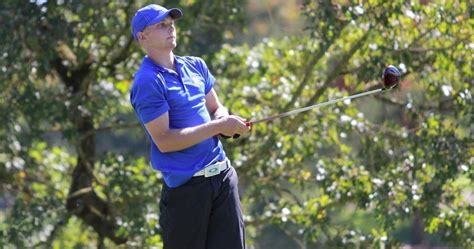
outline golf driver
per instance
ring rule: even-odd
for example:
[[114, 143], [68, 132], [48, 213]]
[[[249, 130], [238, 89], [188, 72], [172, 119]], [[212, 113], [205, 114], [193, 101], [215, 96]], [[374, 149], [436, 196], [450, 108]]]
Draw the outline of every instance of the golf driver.
[[378, 89], [366, 92], [344, 97], [313, 105], [297, 109], [287, 112], [257, 120], [249, 121], [245, 122], [248, 127], [254, 124], [273, 121], [273, 120], [289, 116], [316, 108], [333, 104], [341, 101], [354, 99], [360, 97], [383, 92], [395, 88], [399, 84], [401, 77], [400, 71], [396, 67], [392, 65], [388, 65], [384, 70], [382, 75], [383, 83], [383, 88]]

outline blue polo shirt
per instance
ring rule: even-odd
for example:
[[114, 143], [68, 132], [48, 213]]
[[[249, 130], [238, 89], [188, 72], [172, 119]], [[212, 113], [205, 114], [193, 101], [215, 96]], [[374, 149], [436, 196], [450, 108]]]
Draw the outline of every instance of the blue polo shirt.
[[[130, 97], [131, 103], [137, 115], [142, 126], [168, 112], [169, 118], [169, 125], [171, 129], [179, 129], [196, 126], [209, 122], [211, 119], [206, 107], [205, 97], [213, 87], [215, 79], [208, 69], [202, 58], [186, 56], [175, 56], [176, 72], [165, 68], [153, 62], [149, 57], [145, 56], [140, 68], [135, 75]], [[211, 164], [225, 159], [225, 153], [218, 138], [212, 137], [184, 150], [164, 153], [156, 146], [147, 130], [144, 129], [151, 145], [151, 162], [153, 169], [161, 171], [165, 182], [169, 187], [177, 187], [183, 184], [192, 177], [194, 173]]]

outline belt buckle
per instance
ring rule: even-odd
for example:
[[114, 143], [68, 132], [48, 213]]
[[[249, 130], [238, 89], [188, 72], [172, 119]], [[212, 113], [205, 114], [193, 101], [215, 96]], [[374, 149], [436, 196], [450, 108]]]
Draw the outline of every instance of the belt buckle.
[[217, 165], [213, 165], [205, 168], [205, 172], [204, 172], [205, 177], [209, 177], [219, 174], [220, 172], [219, 164], [215, 164]]

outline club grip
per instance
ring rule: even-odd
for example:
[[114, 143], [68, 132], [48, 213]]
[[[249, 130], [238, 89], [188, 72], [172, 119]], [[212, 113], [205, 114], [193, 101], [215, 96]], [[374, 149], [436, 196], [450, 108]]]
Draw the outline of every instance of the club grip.
[[[247, 121], [246, 123], [245, 121], [245, 125], [248, 127], [251, 127], [252, 126], [252, 122], [251, 121]], [[232, 136], [228, 136], [221, 134], [220, 135], [221, 137], [225, 139], [227, 139], [232, 138], [230, 137]], [[232, 137], [234, 139], [236, 139], [240, 137], [240, 135], [238, 134], [234, 134]]]
[[241, 137], [240, 136], [239, 134], [235, 134], [232, 136], [228, 136], [221, 134], [220, 135], [221, 137], [225, 139], [233, 138], [234, 139]]

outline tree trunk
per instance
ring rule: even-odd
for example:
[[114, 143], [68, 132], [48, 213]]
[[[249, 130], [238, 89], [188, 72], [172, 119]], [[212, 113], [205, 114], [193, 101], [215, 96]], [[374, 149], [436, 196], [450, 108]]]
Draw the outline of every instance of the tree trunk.
[[414, 215], [413, 226], [413, 232], [412, 245], [422, 245], [425, 241], [424, 226], [422, 222], [422, 218], [419, 209], [415, 209]]
[[78, 161], [73, 173], [72, 183], [70, 188], [66, 206], [68, 211], [82, 219], [87, 224], [93, 227], [100, 237], [106, 237], [118, 244], [126, 242], [127, 238], [115, 234], [117, 226], [110, 215], [110, 210], [107, 202], [99, 198], [93, 190], [93, 183], [94, 177], [93, 172], [95, 157], [95, 135], [91, 131], [93, 128], [93, 118], [89, 116], [76, 117], [75, 124], [80, 135], [78, 143], [76, 147], [78, 155]]
[[[68, 212], [75, 215], [81, 219], [87, 224], [93, 227], [100, 237], [105, 237], [110, 239], [117, 244], [121, 244], [126, 242], [128, 238], [116, 234], [118, 227], [111, 215], [108, 203], [98, 197], [93, 188], [94, 175], [93, 172], [95, 160], [95, 139], [93, 122], [94, 120], [93, 115], [83, 113], [76, 109], [72, 110], [70, 116], [76, 132], [77, 132], [77, 139], [72, 139], [77, 155], [77, 164], [72, 175], [72, 181], [68, 195], [66, 205]], [[73, 96], [80, 96], [83, 103], [88, 100], [87, 96], [88, 88], [91, 82], [88, 78], [91, 72], [91, 62], [86, 63], [78, 67], [74, 70], [64, 65], [60, 57], [52, 61], [52, 64], [67, 88], [71, 90]]]

